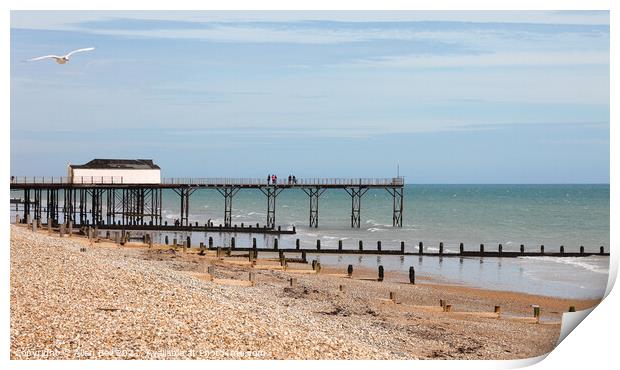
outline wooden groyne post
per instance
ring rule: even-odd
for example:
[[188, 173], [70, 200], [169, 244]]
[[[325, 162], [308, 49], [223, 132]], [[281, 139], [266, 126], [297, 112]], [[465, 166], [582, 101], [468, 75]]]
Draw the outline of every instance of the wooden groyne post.
[[411, 284], [415, 284], [415, 268], [412, 266], [410, 266], [409, 269], [409, 280]]

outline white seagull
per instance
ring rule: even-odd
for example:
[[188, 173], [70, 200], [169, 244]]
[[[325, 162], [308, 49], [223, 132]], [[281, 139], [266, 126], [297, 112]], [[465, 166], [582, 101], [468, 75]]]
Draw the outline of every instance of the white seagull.
[[58, 64], [64, 64], [68, 62], [71, 55], [75, 54], [80, 52], [91, 51], [95, 49], [94, 47], [88, 47], [90, 48], [85, 48], [79, 49], [72, 51], [65, 55], [61, 56], [53, 55], [49, 55], [37, 57], [30, 59], [27, 60], [29, 61], [36, 61], [46, 59], [55, 59]]

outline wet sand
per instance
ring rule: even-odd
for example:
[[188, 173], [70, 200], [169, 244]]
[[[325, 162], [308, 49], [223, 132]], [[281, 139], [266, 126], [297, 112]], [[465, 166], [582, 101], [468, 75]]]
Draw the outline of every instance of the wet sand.
[[[255, 267], [250, 266], [247, 256], [216, 258], [212, 251], [201, 257], [197, 248], [186, 249], [155, 244], [152, 248], [138, 242], [120, 246], [110, 241], [93, 242], [81, 236], [63, 237], [42, 230], [35, 234], [23, 227], [11, 225], [11, 359], [155, 359], [437, 359], [515, 359], [537, 356], [553, 350], [559, 334], [561, 315], [570, 305], [582, 309], [596, 305], [599, 300], [572, 300], [480, 289], [441, 283], [418, 275], [415, 285], [409, 284], [407, 274], [386, 272], [384, 282], [376, 282], [377, 272], [369, 269], [356, 268], [351, 279], [345, 276], [346, 266], [322, 267], [320, 274], [313, 274], [309, 264], [290, 263], [284, 272], [276, 260], [260, 258]], [[534, 323], [532, 303], [542, 307], [541, 323]], [[451, 306], [451, 312], [444, 312], [438, 304], [440, 299]], [[501, 306], [501, 317], [492, 313], [496, 305]], [[248, 281], [249, 272], [254, 272], [254, 284]], [[214, 276], [207, 274], [210, 265]], [[392, 291], [396, 300], [388, 299]], [[292, 287], [290, 277], [297, 279]]]

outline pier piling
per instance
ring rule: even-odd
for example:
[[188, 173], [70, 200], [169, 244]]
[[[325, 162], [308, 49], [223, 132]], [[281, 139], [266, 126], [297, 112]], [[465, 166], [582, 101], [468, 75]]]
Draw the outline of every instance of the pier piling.
[[440, 255], [444, 253], [443, 252], [444, 247], [443, 242], [440, 242], [439, 245], [439, 253]]
[[377, 250], [380, 251], [381, 251], [381, 241], [377, 241]]
[[300, 248], [300, 241], [298, 237], [295, 242], [295, 246], [298, 251]]
[[423, 253], [423, 242], [419, 242], [418, 253], [418, 254], [422, 255]]

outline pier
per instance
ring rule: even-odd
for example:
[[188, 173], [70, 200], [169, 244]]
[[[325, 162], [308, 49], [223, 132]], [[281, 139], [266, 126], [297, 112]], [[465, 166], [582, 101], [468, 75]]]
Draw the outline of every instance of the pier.
[[[326, 191], [345, 190], [351, 197], [351, 228], [360, 228], [362, 198], [369, 189], [385, 189], [392, 197], [392, 226], [402, 228], [404, 196], [404, 178], [313, 178], [273, 183], [265, 179], [249, 178], [165, 178], [159, 183], [126, 183], [121, 176], [41, 177], [21, 177], [11, 176], [10, 191], [22, 191], [21, 203], [14, 203], [16, 208], [22, 204], [23, 217], [19, 221], [24, 224], [36, 220], [54, 225], [71, 222], [75, 227], [95, 225], [102, 229], [109, 228], [140, 229], [178, 231], [213, 231], [260, 232], [276, 230], [276, 199], [282, 191], [302, 190], [309, 198], [309, 226], [315, 228], [319, 226], [319, 198]], [[266, 220], [264, 226], [236, 225], [232, 224], [232, 206], [235, 195], [243, 189], [258, 189], [266, 196]], [[213, 190], [220, 193], [224, 199], [224, 225], [217, 225], [207, 222], [204, 226], [192, 225], [189, 219], [189, 208], [191, 197], [195, 192]], [[179, 196], [180, 216], [178, 224], [170, 225], [161, 219], [163, 191], [167, 189], [172, 190]]]

